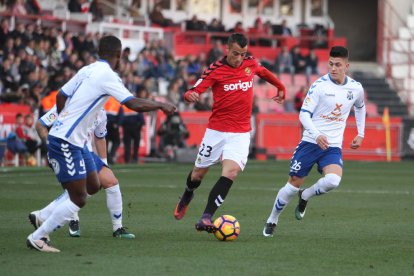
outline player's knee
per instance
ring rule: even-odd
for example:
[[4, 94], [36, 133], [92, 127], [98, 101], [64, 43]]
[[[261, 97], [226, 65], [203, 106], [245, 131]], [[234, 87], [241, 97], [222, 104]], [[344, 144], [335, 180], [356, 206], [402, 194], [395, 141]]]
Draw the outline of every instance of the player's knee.
[[107, 179], [101, 180], [101, 184], [104, 189], [106, 189], [114, 186], [118, 184], [118, 180], [114, 177], [112, 177]]
[[325, 175], [325, 179], [327, 187], [327, 191], [329, 191], [335, 189], [339, 186], [341, 179], [341, 177], [336, 174], [330, 173]]

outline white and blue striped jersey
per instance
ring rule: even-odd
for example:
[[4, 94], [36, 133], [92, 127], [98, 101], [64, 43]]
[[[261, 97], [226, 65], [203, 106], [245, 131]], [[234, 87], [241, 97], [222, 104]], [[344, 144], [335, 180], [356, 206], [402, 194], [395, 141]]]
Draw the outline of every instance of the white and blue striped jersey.
[[[93, 140], [93, 135], [100, 139], [104, 138], [107, 134], [107, 130], [106, 126], [107, 122], [107, 118], [105, 109], [101, 108], [98, 112], [95, 113], [94, 120], [91, 127], [88, 128], [88, 137], [86, 142], [89, 151], [93, 152], [92, 142]], [[42, 116], [39, 120], [42, 125], [48, 128], [52, 127], [53, 124], [58, 116], [57, 114], [56, 105]]]
[[52, 136], [60, 138], [76, 146], [83, 147], [87, 140], [88, 130], [92, 125], [95, 119], [94, 114], [103, 106], [111, 95], [119, 102], [123, 103], [134, 97], [126, 88], [117, 74], [111, 68], [107, 61], [99, 60], [79, 70], [77, 74], [63, 86], [59, 92], [68, 97], [65, 106], [58, 116], [49, 133]]
[[[343, 137], [347, 119], [353, 106], [360, 108], [364, 107], [364, 90], [361, 84], [353, 79], [347, 76], [344, 84], [339, 85], [332, 80], [328, 73], [318, 79], [312, 84], [302, 105], [301, 112], [307, 112], [311, 114], [311, 119], [314, 125], [319, 132], [327, 137], [330, 146], [335, 147], [342, 147]], [[307, 130], [304, 130], [302, 140], [307, 142], [316, 143], [316, 137]], [[358, 129], [359, 135], [363, 137], [363, 130]]]

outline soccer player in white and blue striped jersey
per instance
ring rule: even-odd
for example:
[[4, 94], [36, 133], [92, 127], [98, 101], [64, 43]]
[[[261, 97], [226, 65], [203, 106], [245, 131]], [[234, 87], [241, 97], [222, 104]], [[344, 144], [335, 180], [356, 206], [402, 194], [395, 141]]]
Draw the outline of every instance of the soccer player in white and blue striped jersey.
[[59, 205], [41, 226], [27, 237], [26, 243], [28, 247], [44, 252], [60, 252], [59, 250], [49, 245], [43, 238], [72, 219], [73, 215], [81, 209], [86, 203], [87, 194], [91, 195], [99, 191], [100, 185], [94, 161], [85, 144], [88, 138], [88, 132], [94, 121], [96, 113], [101, 109], [110, 96], [125, 105], [129, 108], [138, 112], [144, 112], [160, 109], [167, 114], [175, 113], [176, 107], [170, 104], [136, 98], [126, 89], [118, 75], [114, 70], [118, 70], [122, 47], [121, 41], [114, 36], [104, 36], [100, 41], [98, 49], [99, 60], [79, 70], [77, 74], [62, 87], [56, 97], [56, 102], [58, 117], [49, 133], [48, 140], [48, 153], [49, 161], [61, 185], [68, 191], [69, 199]]
[[[304, 129], [303, 136], [292, 157], [290, 167], [289, 178], [287, 184], [279, 190], [270, 215], [263, 230], [263, 235], [267, 237], [273, 236], [280, 215], [294, 196], [299, 194], [299, 203], [295, 210], [295, 216], [299, 221], [304, 218], [307, 202], [314, 196], [320, 196], [338, 187], [341, 179], [343, 170], [342, 151], [343, 136], [347, 119], [353, 107], [357, 125], [357, 134], [350, 145], [350, 149], [356, 149], [361, 146], [364, 136], [366, 110], [364, 102], [364, 90], [361, 84], [346, 75], [349, 65], [347, 48], [340, 46], [336, 46], [331, 49], [328, 64], [328, 73], [314, 82], [308, 92], [301, 109], [299, 117]], [[316, 163], [319, 172], [323, 175], [317, 182], [307, 189], [299, 190], [304, 183], [305, 178]]]

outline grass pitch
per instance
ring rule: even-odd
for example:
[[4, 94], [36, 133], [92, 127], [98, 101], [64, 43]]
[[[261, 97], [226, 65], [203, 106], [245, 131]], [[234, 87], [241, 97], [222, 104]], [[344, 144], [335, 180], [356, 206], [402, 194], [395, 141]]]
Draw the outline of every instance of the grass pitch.
[[[294, 218], [295, 198], [280, 217], [276, 235], [272, 238], [262, 237], [263, 225], [271, 210], [277, 191], [287, 180], [288, 162], [277, 161], [259, 162], [250, 161], [245, 170], [236, 181], [223, 206], [217, 211], [216, 215], [231, 214], [240, 220], [241, 234], [235, 242], [219, 242], [210, 234], [195, 231], [194, 225], [204, 209], [209, 191], [220, 175], [220, 166], [213, 167], [203, 182], [182, 221], [176, 221], [173, 216], [173, 209], [184, 188], [185, 181], [192, 164], [140, 164], [136, 166], [114, 166], [113, 170], [120, 182], [124, 200], [124, 225], [138, 237], [134, 240], [112, 239], [112, 229], [103, 191], [92, 197], [80, 213], [81, 238], [68, 237], [67, 226], [51, 235], [52, 243], [63, 252], [56, 254], [46, 254], [27, 249], [24, 240], [33, 230], [27, 219], [28, 212], [42, 208], [62, 192], [49, 168], [34, 168], [0, 169], [0, 275], [342, 275], [414, 275], [414, 162], [387, 163], [345, 162], [345, 170], [340, 187], [329, 194], [310, 199], [305, 219], [299, 222]], [[310, 186], [319, 176], [314, 169], [304, 186]]]

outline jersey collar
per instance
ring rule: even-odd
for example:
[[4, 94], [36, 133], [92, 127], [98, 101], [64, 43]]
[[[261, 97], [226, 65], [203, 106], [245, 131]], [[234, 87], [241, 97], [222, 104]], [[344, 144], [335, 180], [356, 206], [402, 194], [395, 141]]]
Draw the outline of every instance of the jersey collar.
[[342, 86], [347, 84], [348, 80], [348, 76], [345, 76], [345, 80], [343, 84], [339, 84], [334, 81], [331, 77], [329, 73], [328, 72], [328, 76], [332, 83], [334, 83], [336, 85]]

